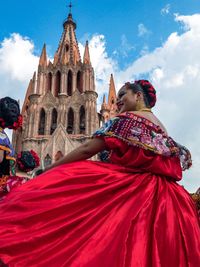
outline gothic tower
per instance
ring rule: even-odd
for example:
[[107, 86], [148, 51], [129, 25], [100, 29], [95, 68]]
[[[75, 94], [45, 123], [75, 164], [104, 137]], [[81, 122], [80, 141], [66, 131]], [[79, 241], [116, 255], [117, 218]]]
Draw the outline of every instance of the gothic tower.
[[109, 86], [108, 103], [106, 103], [106, 97], [104, 94], [103, 100], [103, 104], [102, 102], [100, 113], [101, 113], [103, 122], [105, 122], [111, 118], [113, 118], [116, 114], [117, 110], [116, 101], [116, 92], [115, 85], [114, 81], [113, 74], [111, 74]]
[[22, 130], [16, 132], [13, 136], [13, 144], [16, 152], [33, 149], [38, 153], [42, 161], [42, 164], [47, 165], [54, 161], [64, 154], [66, 154], [88, 138], [99, 126], [99, 121], [96, 108], [97, 94], [95, 90], [94, 73], [90, 58], [88, 42], [86, 42], [84, 55], [82, 63], [75, 32], [76, 28], [76, 24], [73, 20], [71, 12], [63, 24], [63, 32], [53, 62], [47, 60], [46, 46], [43, 47], [39, 62], [37, 73], [35, 72], [28, 86], [22, 110], [23, 119], [24, 119]]

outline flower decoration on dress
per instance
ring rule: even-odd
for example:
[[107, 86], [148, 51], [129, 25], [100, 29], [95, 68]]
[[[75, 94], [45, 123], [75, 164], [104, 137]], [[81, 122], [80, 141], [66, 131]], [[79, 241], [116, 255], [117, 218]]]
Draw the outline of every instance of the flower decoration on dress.
[[19, 170], [26, 172], [28, 172], [32, 170], [40, 165], [40, 160], [36, 152], [32, 150], [30, 151], [23, 151], [17, 155], [17, 163]]
[[105, 125], [95, 132], [93, 136], [102, 136], [106, 138], [115, 137], [122, 140], [130, 145], [138, 147], [143, 149], [152, 151], [153, 153], [168, 157], [179, 157], [183, 170], [189, 169], [192, 164], [191, 155], [188, 149], [182, 146], [177, 143], [170, 137], [165, 134], [160, 127], [156, 125], [149, 120], [143, 117], [130, 112], [126, 112], [117, 116], [117, 117], [112, 119], [108, 121]]
[[108, 131], [112, 125], [116, 120], [118, 120], [120, 119], [116, 117], [114, 118], [113, 118], [104, 123], [102, 127], [96, 131], [93, 135], [101, 135], [103, 133]]

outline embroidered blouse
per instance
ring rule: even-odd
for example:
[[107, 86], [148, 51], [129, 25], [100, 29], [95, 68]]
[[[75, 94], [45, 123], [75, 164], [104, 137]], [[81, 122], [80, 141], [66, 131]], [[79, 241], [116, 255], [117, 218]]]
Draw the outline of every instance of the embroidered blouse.
[[191, 155], [188, 149], [174, 141], [170, 136], [166, 135], [160, 127], [149, 120], [143, 117], [130, 112], [126, 112], [115, 117], [106, 122], [104, 125], [93, 134], [93, 137], [98, 137], [102, 136], [106, 138], [115, 137], [120, 139], [132, 146], [135, 146], [144, 149], [149, 150], [156, 154], [162, 155], [168, 157], [179, 157], [183, 171], [187, 169], [192, 165]]

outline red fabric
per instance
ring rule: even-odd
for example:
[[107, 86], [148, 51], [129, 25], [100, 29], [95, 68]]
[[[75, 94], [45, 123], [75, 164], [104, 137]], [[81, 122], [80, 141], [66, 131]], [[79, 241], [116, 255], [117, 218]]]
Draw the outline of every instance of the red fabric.
[[120, 141], [113, 138], [106, 138], [107, 148], [114, 148], [111, 158], [113, 163], [107, 163], [84, 161], [62, 165], [43, 174], [14, 190], [4, 199], [0, 205], [1, 214], [0, 219], [0, 258], [11, 267], [127, 267], [183, 267], [187, 266], [194, 267], [200, 266], [200, 228], [194, 203], [187, 191], [175, 182], [181, 178], [181, 171], [179, 161], [175, 158], [166, 158], [141, 149], [125, 145]]

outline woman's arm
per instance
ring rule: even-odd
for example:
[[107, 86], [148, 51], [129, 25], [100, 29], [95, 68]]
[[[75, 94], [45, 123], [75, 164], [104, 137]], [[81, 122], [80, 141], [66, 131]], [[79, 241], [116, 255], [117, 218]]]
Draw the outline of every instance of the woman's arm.
[[61, 159], [57, 161], [51, 165], [45, 168], [45, 171], [60, 165], [62, 164], [69, 163], [77, 161], [89, 159], [90, 158], [99, 152], [106, 149], [106, 146], [104, 140], [99, 138], [94, 138], [80, 146], [65, 156]]

